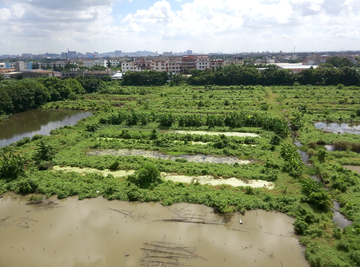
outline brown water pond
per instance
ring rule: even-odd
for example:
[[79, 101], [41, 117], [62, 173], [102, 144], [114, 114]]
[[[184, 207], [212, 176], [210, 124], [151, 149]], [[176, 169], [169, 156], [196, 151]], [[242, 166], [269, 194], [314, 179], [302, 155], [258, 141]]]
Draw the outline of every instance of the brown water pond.
[[79, 111], [63, 110], [56, 110], [36, 109], [12, 115], [9, 119], [6, 119], [0, 122], [0, 147], [6, 146], [10, 144], [18, 141], [26, 137], [30, 137], [30, 138], [36, 134], [45, 135], [49, 135], [51, 130], [67, 125], [75, 125], [80, 119], [85, 118], [93, 114], [90, 112]]
[[[108, 201], [102, 198], [90, 199], [79, 201], [75, 197], [60, 201], [55, 198], [41, 204], [28, 205], [26, 201], [29, 196], [23, 198], [15, 195], [6, 195], [0, 202], [0, 266], [78, 266], [199, 266], [241, 266], [245, 267], [256, 266], [276, 267], [281, 266], [301, 267], [309, 266], [305, 259], [303, 249], [294, 235], [292, 224], [294, 220], [284, 214], [259, 210], [249, 211], [244, 215], [237, 214], [225, 217], [213, 213], [212, 209], [204, 206], [183, 203], [165, 207], [157, 203], [134, 203], [115, 201]], [[239, 224], [240, 217], [244, 224]]]

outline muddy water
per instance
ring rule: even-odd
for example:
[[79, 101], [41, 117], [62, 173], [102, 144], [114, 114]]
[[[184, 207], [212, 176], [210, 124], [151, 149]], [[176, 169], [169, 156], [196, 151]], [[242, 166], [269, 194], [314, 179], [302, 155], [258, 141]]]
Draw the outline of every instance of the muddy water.
[[333, 204], [334, 205], [333, 209], [332, 209], [334, 213], [333, 218], [333, 222], [338, 225], [342, 229], [352, 224], [352, 221], [349, 220], [345, 218], [345, 216], [339, 212], [340, 207], [340, 203], [336, 201], [334, 201]]
[[51, 110], [38, 109], [19, 113], [14, 115], [10, 118], [0, 122], [0, 147], [6, 146], [10, 144], [18, 141], [25, 137], [30, 137], [30, 138], [36, 134], [49, 135], [51, 130], [67, 125], [75, 125], [78, 120], [89, 116], [93, 114], [90, 112], [79, 111], [59, 110]]
[[329, 124], [324, 122], [318, 122], [313, 125], [318, 129], [321, 129], [327, 131], [329, 131], [335, 133], [339, 133], [344, 134], [342, 133], [360, 134], [360, 125], [356, 126], [357, 125], [352, 125], [345, 123], [342, 124], [332, 123]]
[[[25, 201], [15, 196], [5, 196], [0, 202], [0, 219], [5, 219], [0, 222], [0, 265], [4, 267], [11, 266], [74, 266], [78, 267], [89, 266], [142, 266], [159, 266], [159, 261], [176, 262], [172, 259], [162, 258], [159, 251], [156, 255], [153, 250], [163, 251], [162, 257], [173, 255], [174, 251], [181, 255], [191, 255], [185, 258], [179, 258], [179, 263], [168, 266], [241, 266], [246, 267], [259, 266], [276, 267], [283, 266], [302, 267], [309, 266], [304, 257], [304, 251], [294, 236], [292, 224], [294, 220], [286, 215], [274, 212], [250, 211], [243, 215], [238, 214], [226, 219], [213, 213], [212, 209], [200, 205], [178, 204], [167, 208], [155, 203], [134, 203], [114, 201], [110, 202], [101, 198], [79, 201], [75, 197], [60, 201], [53, 199], [58, 204], [46, 205], [26, 205]], [[213, 224], [200, 224], [162, 221], [162, 219], [175, 219], [203, 222]], [[183, 247], [181, 253], [177, 250], [163, 247], [179, 247]], [[241, 216], [242, 226], [238, 221]]]
[[209, 155], [195, 154], [197, 155], [184, 155], [174, 156], [166, 154], [161, 153], [157, 151], [153, 151], [134, 149], [131, 150], [127, 149], [123, 149], [117, 150], [109, 149], [107, 150], [97, 150], [85, 153], [86, 155], [93, 156], [102, 156], [106, 155], [121, 156], [140, 156], [159, 159], [158, 158], [170, 160], [174, 161], [181, 158], [186, 159], [191, 162], [204, 163], [215, 163], [232, 164], [236, 163], [241, 164], [248, 164], [251, 162], [248, 160], [240, 160], [235, 157], [220, 157]]
[[[333, 213], [333, 217], [332, 221], [336, 224], [342, 229], [352, 224], [352, 221], [348, 220], [344, 215], [339, 212], [340, 206], [339, 202], [334, 201], [333, 204], [334, 204], [334, 208], [332, 208]], [[302, 161], [305, 165], [311, 166], [313, 165], [309, 163], [309, 157], [307, 153], [302, 151], [301, 152], [298, 148], [298, 151], [301, 157]], [[310, 176], [311, 179], [318, 182], [322, 181], [315, 175], [312, 176]], [[294, 142], [294, 145], [298, 147], [302, 146], [302, 145], [299, 141], [295, 141], [297, 142]], [[349, 166], [344, 166], [344, 168], [348, 167]], [[327, 147], [326, 149], [329, 151]], [[352, 166], [350, 167], [354, 167], [356, 166]], [[360, 167], [359, 170], [360, 172]]]

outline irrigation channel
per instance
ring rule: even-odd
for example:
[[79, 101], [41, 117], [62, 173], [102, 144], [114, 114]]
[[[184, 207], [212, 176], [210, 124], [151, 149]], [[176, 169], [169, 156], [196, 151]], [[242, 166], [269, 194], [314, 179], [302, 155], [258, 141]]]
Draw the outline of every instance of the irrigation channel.
[[[345, 218], [345, 216], [339, 212], [340, 207], [340, 203], [336, 201], [333, 202], [334, 206], [332, 209], [334, 213], [333, 218], [333, 222], [337, 224], [342, 229], [352, 224], [352, 221], [349, 220]], [[298, 151], [301, 157], [302, 161], [305, 165], [312, 166], [312, 165], [309, 160], [309, 156], [306, 152], [298, 150]], [[318, 176], [314, 175], [315, 176], [311, 176], [311, 180], [312, 179], [318, 182], [322, 182], [321, 181]], [[294, 144], [295, 146], [299, 147], [303, 146], [299, 141], [295, 141]]]
[[[101, 197], [79, 201], [76, 196], [59, 201], [55, 196], [43, 201], [27, 202], [30, 196], [20, 196], [7, 193], [0, 201], [0, 266], [125, 266], [227, 266], [308, 267], [303, 248], [294, 234], [293, 218], [281, 213], [258, 210], [249, 211], [244, 214], [236, 213], [230, 216], [225, 216], [214, 213], [212, 209], [205, 206], [183, 203], [165, 207], [158, 203], [148, 203], [109, 201]], [[239, 224], [240, 217], [244, 224]]]
[[36, 109], [12, 115], [11, 117], [0, 122], [0, 147], [3, 147], [20, 140], [26, 137], [30, 138], [36, 134], [45, 135], [49, 135], [51, 130], [67, 125], [74, 125], [81, 119], [92, 115], [92, 112], [64, 110]]

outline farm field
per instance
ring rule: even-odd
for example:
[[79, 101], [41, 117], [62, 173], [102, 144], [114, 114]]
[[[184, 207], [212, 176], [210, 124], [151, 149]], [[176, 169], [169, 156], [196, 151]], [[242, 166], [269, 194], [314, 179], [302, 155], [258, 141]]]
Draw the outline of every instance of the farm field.
[[[206, 86], [122, 87], [115, 83], [108, 83], [107, 88], [97, 93], [78, 96], [75, 100], [50, 102], [42, 106], [43, 109], [72, 110], [89, 110], [94, 112], [92, 116], [82, 119], [74, 126], [67, 126], [52, 130], [50, 136], [36, 135], [1, 148], [0, 195], [9, 191], [21, 194], [33, 194], [38, 201], [56, 195], [59, 199], [74, 196], [80, 199], [102, 196], [110, 200], [158, 202], [165, 206], [183, 202], [205, 205], [220, 213], [228, 214], [257, 209], [281, 212], [295, 218], [294, 228], [301, 244], [306, 247], [305, 256], [311, 266], [360, 266], [360, 174], [349, 169], [353, 166], [360, 166], [360, 137], [353, 126], [360, 124], [360, 87], [330, 86]], [[353, 222], [343, 229], [333, 222], [333, 201], [340, 203], [339, 212]], [[298, 150], [308, 155], [308, 162], [303, 162]], [[336, 123], [329, 128], [321, 129], [331, 123]], [[336, 128], [346, 124], [345, 130]], [[293, 144], [300, 141], [298, 148]]]

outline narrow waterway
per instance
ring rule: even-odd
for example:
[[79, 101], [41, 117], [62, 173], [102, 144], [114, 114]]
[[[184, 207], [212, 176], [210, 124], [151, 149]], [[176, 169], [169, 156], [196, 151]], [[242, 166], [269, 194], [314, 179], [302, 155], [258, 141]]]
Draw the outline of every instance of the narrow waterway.
[[30, 138], [36, 134], [45, 135], [49, 135], [51, 130], [67, 125], [75, 125], [80, 119], [85, 118], [93, 114], [92, 113], [83, 111], [61, 110], [36, 109], [12, 115], [9, 119], [6, 119], [0, 122], [0, 147], [6, 146], [10, 144], [18, 141], [26, 137]]
[[[30, 205], [25, 202], [29, 197], [20, 197], [16, 195], [6, 195], [0, 202], [0, 266], [75, 266], [79, 267], [86, 266], [193, 266], [204, 267], [233, 266], [252, 267], [258, 266], [277, 267], [281, 266], [302, 267], [309, 267], [304, 255], [304, 251], [294, 234], [293, 219], [281, 213], [257, 210], [225, 217], [214, 213], [212, 209], [205, 206], [183, 203], [165, 207], [158, 203], [148, 203], [109, 201], [102, 198], [79, 200], [74, 197], [63, 200], [53, 198], [43, 203]], [[243, 224], [238, 224], [240, 218]]]
[[[333, 222], [339, 226], [340, 228], [344, 228], [352, 224], [352, 221], [348, 220], [344, 215], [339, 212], [340, 207], [340, 203], [336, 201], [333, 202], [334, 207], [332, 208], [333, 214], [334, 212], [333, 218]], [[312, 166], [312, 165], [309, 160], [309, 156], [306, 152], [298, 150], [296, 151], [298, 151], [301, 157], [303, 163], [308, 166]], [[317, 175], [312, 175], [314, 176], [310, 176], [310, 178], [318, 182], [322, 182], [321, 181]], [[294, 144], [297, 148], [303, 146], [299, 141], [295, 141]]]

